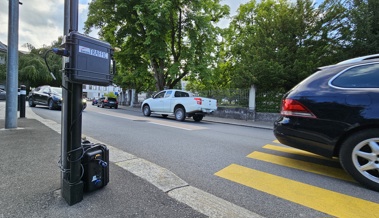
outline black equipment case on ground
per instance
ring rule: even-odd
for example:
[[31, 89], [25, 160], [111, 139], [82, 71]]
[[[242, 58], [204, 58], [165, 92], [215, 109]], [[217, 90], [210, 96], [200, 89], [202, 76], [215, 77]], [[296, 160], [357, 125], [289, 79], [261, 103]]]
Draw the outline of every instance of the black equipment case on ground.
[[87, 141], [82, 141], [82, 145], [84, 148], [84, 152], [82, 160], [83, 170], [84, 170], [82, 180], [83, 182], [84, 192], [88, 192], [96, 190], [101, 188], [107, 185], [109, 181], [109, 149], [105, 145], [101, 144], [94, 144]]

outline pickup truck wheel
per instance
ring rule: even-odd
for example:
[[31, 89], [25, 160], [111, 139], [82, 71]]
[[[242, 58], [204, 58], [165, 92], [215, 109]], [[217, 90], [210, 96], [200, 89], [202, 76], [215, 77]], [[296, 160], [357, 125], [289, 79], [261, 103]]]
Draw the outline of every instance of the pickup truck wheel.
[[199, 122], [203, 119], [204, 115], [193, 115], [193, 118], [195, 122]]
[[175, 119], [179, 121], [184, 121], [185, 119], [185, 112], [184, 108], [180, 107], [178, 108], [176, 108], [174, 113], [175, 115]]
[[150, 116], [151, 115], [151, 111], [149, 105], [144, 105], [143, 108], [143, 112], [144, 116]]

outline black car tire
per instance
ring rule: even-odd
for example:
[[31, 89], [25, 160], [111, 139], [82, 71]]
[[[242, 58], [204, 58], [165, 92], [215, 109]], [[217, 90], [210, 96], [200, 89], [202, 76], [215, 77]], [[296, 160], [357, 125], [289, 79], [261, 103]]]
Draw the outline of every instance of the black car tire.
[[175, 119], [179, 121], [184, 121], [185, 119], [185, 112], [184, 108], [180, 107], [179, 107], [177, 108], [176, 108], [174, 113], [175, 115]]
[[149, 105], [144, 105], [142, 111], [145, 117], [146, 116], [150, 116], [151, 115], [151, 111]]
[[199, 122], [203, 119], [204, 115], [193, 115], [193, 118], [195, 122]]
[[36, 105], [34, 102], [33, 97], [30, 96], [28, 100], [29, 106], [31, 107], [35, 107]]
[[51, 110], [55, 109], [54, 108], [54, 103], [52, 99], [49, 99], [48, 102], [48, 108]]
[[340, 149], [339, 156], [341, 164], [346, 171], [356, 180], [365, 186], [375, 191], [379, 191], [379, 158], [379, 129], [368, 129], [356, 133], [352, 135], [343, 142]]

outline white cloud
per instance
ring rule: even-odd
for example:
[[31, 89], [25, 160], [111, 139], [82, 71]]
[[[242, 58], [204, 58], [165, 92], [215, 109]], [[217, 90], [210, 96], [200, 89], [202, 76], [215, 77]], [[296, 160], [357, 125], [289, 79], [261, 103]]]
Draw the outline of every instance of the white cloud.
[[[49, 0], [45, 1], [37, 0], [24, 0], [22, 5], [19, 5], [19, 50], [26, 50], [26, 48], [20, 47], [26, 43], [29, 43], [38, 48], [42, 47], [44, 45], [51, 45], [52, 42], [57, 40], [59, 36], [63, 35], [64, 0]], [[0, 41], [8, 45], [8, 17], [9, 1], [4, 0], [0, 0]], [[92, 0], [80, 0], [78, 9], [79, 13], [78, 30], [79, 32], [83, 32], [84, 23], [86, 19], [88, 11], [88, 3]], [[236, 11], [241, 3], [242, 4], [248, 2], [248, 0], [222, 0], [220, 4], [226, 4], [230, 6], [231, 10], [231, 15], [235, 15]], [[220, 23], [222, 27], [227, 26], [228, 22], [227, 18]], [[90, 35], [95, 38], [98, 31], [93, 31]]]

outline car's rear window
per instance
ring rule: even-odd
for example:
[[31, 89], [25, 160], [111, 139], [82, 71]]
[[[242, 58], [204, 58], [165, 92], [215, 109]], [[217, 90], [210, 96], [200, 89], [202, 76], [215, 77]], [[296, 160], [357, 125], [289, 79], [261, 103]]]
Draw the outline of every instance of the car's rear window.
[[176, 91], [175, 93], [175, 97], [189, 97], [189, 94], [185, 92]]
[[351, 68], [350, 68], [338, 75], [331, 81], [331, 85], [338, 87], [345, 88], [379, 88], [379, 63], [374, 63], [376, 64], [370, 64], [358, 66]]
[[109, 101], [116, 101], [116, 98], [108, 98]]

